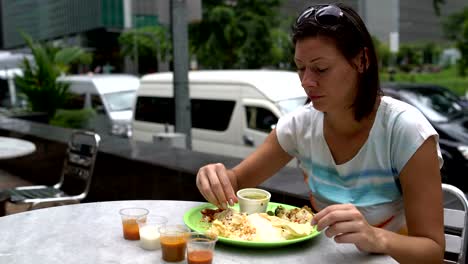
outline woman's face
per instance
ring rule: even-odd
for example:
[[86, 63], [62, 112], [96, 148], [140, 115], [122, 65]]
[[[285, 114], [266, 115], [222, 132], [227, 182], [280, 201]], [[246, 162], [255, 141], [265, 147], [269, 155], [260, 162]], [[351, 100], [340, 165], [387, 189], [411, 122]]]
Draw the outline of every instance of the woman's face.
[[295, 61], [301, 82], [304, 89], [310, 99], [313, 103], [314, 108], [322, 112], [341, 111], [344, 109], [350, 110], [357, 92], [357, 84], [358, 72], [356, 68], [350, 64], [337, 48], [333, 40], [325, 37], [309, 37], [296, 42], [295, 51]]

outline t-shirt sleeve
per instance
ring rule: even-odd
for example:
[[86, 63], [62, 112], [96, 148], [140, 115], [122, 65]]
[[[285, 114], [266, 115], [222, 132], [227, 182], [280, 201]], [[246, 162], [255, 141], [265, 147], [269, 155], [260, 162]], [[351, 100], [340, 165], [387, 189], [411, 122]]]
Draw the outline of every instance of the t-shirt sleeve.
[[392, 157], [393, 165], [399, 175], [406, 164], [419, 148], [429, 137], [433, 136], [437, 144], [437, 152], [439, 163], [439, 168], [441, 168], [443, 164], [443, 160], [438, 142], [439, 138], [438, 134], [423, 114], [416, 109], [408, 109], [398, 115], [392, 131]]
[[281, 117], [278, 122], [276, 126], [276, 135], [279, 143], [282, 148], [289, 154], [293, 156], [296, 156], [298, 152], [297, 143], [297, 139], [296, 135], [297, 131], [297, 120], [293, 112]]

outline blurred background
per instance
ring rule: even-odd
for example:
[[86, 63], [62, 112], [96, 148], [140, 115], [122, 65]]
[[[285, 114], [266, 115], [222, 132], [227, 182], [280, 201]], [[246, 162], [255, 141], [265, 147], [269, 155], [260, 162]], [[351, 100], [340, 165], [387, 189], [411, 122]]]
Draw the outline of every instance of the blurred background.
[[[290, 28], [297, 15], [306, 7], [328, 1], [286, 0], [37, 0], [0, 0], [0, 115], [69, 128], [85, 128], [104, 134], [136, 141], [142, 140], [133, 126], [135, 119], [144, 115], [154, 118], [163, 102], [138, 96], [141, 81], [155, 74], [174, 71], [183, 73], [182, 86], [171, 88], [187, 107], [168, 102], [177, 118], [194, 115], [190, 106], [187, 78], [188, 72], [200, 72], [208, 70], [250, 70], [295, 72], [292, 56], [294, 51], [290, 39]], [[464, 0], [348, 0], [342, 2], [351, 6], [360, 14], [372, 35], [377, 49], [383, 90], [386, 94], [414, 105], [423, 112], [439, 133], [444, 157], [446, 161], [443, 171], [444, 180], [461, 186], [465, 180], [458, 172], [467, 173], [468, 165], [468, 2]], [[275, 111], [246, 107], [245, 119], [254, 120], [248, 124], [262, 140], [273, 127], [278, 118], [286, 112], [284, 104]], [[177, 124], [167, 124], [165, 129], [185, 133], [186, 138], [190, 139], [191, 119], [185, 119], [187, 126], [179, 130]], [[253, 147], [258, 143], [244, 133], [238, 143]], [[216, 122], [219, 118], [213, 118], [210, 108], [200, 118]], [[252, 119], [264, 116], [264, 124]], [[227, 155], [234, 152], [217, 149], [221, 153]], [[292, 105], [296, 107], [303, 103], [299, 100]], [[151, 131], [149, 118], [145, 126]], [[191, 141], [187, 140], [186, 148], [191, 148]], [[226, 126], [231, 118], [228, 112]]]

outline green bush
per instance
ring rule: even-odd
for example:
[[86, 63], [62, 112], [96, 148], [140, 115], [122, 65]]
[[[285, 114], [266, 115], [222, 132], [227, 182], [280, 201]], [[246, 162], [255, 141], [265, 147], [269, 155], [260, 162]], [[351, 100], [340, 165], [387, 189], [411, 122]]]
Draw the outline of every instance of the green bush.
[[[425, 83], [435, 84], [447, 87], [459, 95], [464, 95], [468, 90], [468, 78], [458, 76], [456, 71], [456, 67], [450, 67], [439, 72], [427, 73], [411, 73], [397, 72], [395, 75], [395, 81], [400, 82]], [[389, 81], [389, 76], [388, 72], [381, 72], [380, 77], [382, 81]]]
[[50, 121], [51, 125], [69, 128], [74, 128], [79, 129], [86, 128], [87, 124], [90, 119], [96, 115], [96, 112], [92, 109], [68, 110], [63, 109], [59, 109], [54, 116]]

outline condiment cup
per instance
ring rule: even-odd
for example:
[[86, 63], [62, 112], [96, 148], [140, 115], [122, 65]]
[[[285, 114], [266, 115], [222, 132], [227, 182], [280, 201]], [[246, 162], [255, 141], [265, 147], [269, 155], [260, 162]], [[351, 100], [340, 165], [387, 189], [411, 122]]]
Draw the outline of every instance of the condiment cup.
[[137, 219], [145, 219], [149, 212], [147, 209], [143, 208], [124, 208], [119, 211], [121, 217], [123, 229], [123, 235], [125, 239], [130, 240], [138, 240], [140, 239], [139, 232], [139, 227], [137, 221]]
[[183, 225], [167, 225], [159, 229], [160, 237], [160, 241], [162, 252], [162, 259], [166, 262], [180, 262], [185, 260], [187, 240], [190, 232], [190, 229]]
[[187, 242], [187, 258], [188, 264], [197, 264], [201, 263], [206, 264], [211, 264], [213, 260], [214, 255], [214, 251], [215, 245], [218, 239], [216, 234], [212, 233], [208, 233], [192, 232], [189, 236]]
[[145, 217], [137, 219], [137, 222], [139, 226], [140, 247], [147, 250], [155, 250], [160, 248], [160, 236], [159, 229], [165, 226], [168, 221], [167, 217], [156, 215], [149, 215]]
[[255, 213], [264, 213], [267, 211], [267, 207], [271, 197], [271, 194], [267, 191], [262, 189], [254, 188], [245, 188], [237, 191], [237, 195], [239, 203], [240, 211], [242, 213], [252, 214]]

